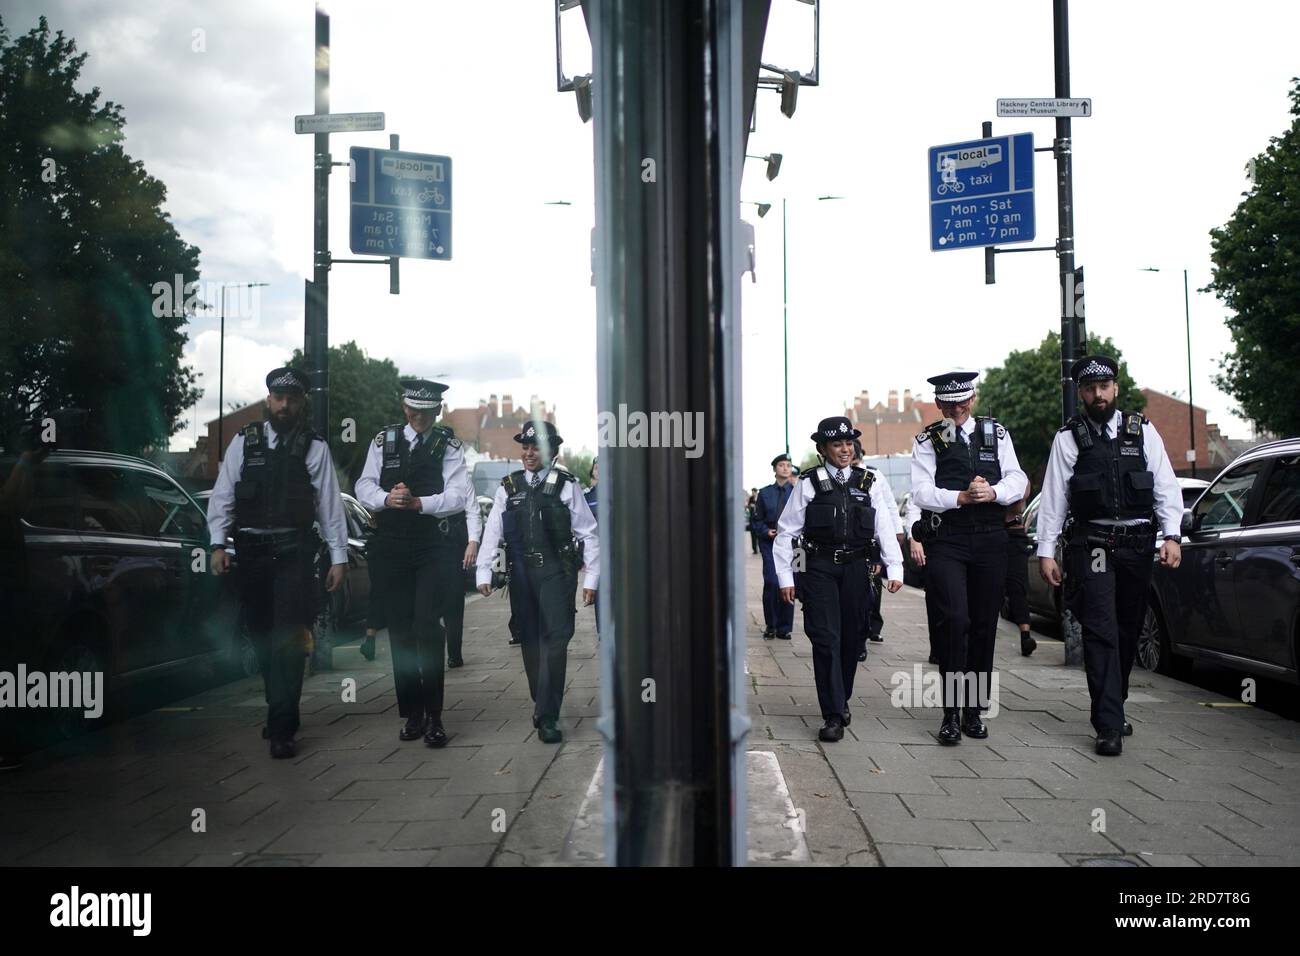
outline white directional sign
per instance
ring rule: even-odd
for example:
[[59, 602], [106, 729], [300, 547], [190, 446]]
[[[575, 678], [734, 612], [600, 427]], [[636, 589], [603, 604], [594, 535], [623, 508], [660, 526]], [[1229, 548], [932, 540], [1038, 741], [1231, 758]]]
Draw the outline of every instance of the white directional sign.
[[1002, 117], [1087, 117], [1092, 115], [1091, 98], [1023, 98], [998, 98], [997, 103], [997, 116]]
[[381, 112], [349, 113], [309, 114], [295, 116], [295, 133], [301, 134], [360, 132], [365, 131], [382, 131], [385, 127], [385, 114]]

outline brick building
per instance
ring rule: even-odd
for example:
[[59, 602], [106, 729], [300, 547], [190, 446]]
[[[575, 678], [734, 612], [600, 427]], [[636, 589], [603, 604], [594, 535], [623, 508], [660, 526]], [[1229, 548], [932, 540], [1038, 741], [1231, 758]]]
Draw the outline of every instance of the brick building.
[[526, 422], [534, 418], [556, 424], [555, 412], [535, 396], [531, 397], [529, 406], [515, 406], [511, 395], [502, 395], [498, 404], [498, 395], [492, 394], [487, 401], [480, 399], [478, 408], [447, 409], [441, 421], [454, 429], [456, 436], [485, 456], [500, 459], [518, 459], [519, 446], [512, 437], [519, 433]]
[[866, 455], [910, 454], [915, 436], [928, 424], [942, 418], [935, 403], [914, 398], [910, 389], [905, 389], [900, 397], [897, 390], [889, 390], [887, 403], [871, 403], [868, 391], [863, 390], [843, 412], [862, 433], [861, 442]]
[[[227, 413], [221, 420], [222, 441], [227, 449], [233, 437], [243, 428], [249, 424], [265, 420], [265, 398], [259, 400]], [[215, 419], [207, 422], [206, 463], [206, 477], [209, 482], [215, 482], [219, 471], [218, 452], [218, 430], [219, 420]]]
[[[1186, 456], [1190, 447], [1189, 436], [1188, 403], [1158, 391], [1144, 388], [1142, 392], [1147, 402], [1144, 413], [1152, 422], [1161, 436], [1176, 474], [1191, 477], [1192, 467]], [[1223, 435], [1216, 424], [1208, 423], [1206, 409], [1192, 405], [1192, 427], [1195, 436], [1196, 454], [1196, 477], [1204, 479], [1212, 479], [1243, 450], [1254, 443], [1231, 439]]]

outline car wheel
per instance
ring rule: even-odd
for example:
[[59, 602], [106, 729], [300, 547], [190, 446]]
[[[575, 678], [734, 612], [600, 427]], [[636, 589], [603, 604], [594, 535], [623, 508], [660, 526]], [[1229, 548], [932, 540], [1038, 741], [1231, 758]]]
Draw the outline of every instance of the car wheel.
[[[103, 692], [107, 695], [109, 674], [104, 655], [97, 647], [83, 640], [77, 640], [65, 648], [58, 657], [56, 666], [50, 670], [56, 672], [84, 674], [104, 674]], [[86, 717], [84, 708], [59, 708], [51, 711], [53, 729], [58, 740], [71, 740], [88, 733], [104, 722], [104, 717], [108, 712], [107, 701], [101, 701], [103, 708], [99, 718]]]
[[236, 679], [255, 676], [260, 672], [260, 665], [253, 641], [246, 622], [241, 618], [232, 653], [231, 670]]
[[1144, 617], [1137, 639], [1136, 660], [1144, 669], [1158, 673], [1165, 673], [1162, 667], [1167, 658], [1164, 648], [1164, 632], [1154, 608], [1148, 605]]

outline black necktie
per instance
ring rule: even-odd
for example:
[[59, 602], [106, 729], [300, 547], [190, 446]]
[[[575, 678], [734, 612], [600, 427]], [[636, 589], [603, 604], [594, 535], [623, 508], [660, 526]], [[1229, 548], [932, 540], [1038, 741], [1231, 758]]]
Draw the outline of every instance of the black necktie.
[[835, 481], [842, 486], [845, 484], [845, 479], [842, 473], [838, 470], [834, 472]]

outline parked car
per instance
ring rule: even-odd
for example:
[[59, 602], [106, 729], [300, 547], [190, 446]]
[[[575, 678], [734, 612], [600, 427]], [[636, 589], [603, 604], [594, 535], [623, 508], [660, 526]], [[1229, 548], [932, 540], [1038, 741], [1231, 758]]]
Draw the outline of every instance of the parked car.
[[[20, 598], [27, 622], [14, 630], [16, 658], [44, 671], [102, 672], [110, 709], [130, 685], [184, 668], [214, 663], [232, 666], [240, 660], [236, 625], [238, 602], [229, 579], [212, 576], [207, 569], [207, 531], [204, 511], [171, 476], [144, 459], [93, 451], [55, 450], [33, 470], [33, 492], [19, 515], [26, 580]], [[81, 710], [60, 711], [56, 719], [60, 733], [67, 737], [89, 728]], [[0, 458], [0, 485], [8, 478], [16, 458]]]
[[1177, 569], [1155, 566], [1146, 618], [1138, 643], [1138, 659], [1146, 668], [1169, 674], [1196, 658], [1254, 674], [1298, 684], [1298, 626], [1300, 622], [1300, 437], [1258, 445], [1235, 460], [1209, 486], [1183, 516], [1182, 562]]

